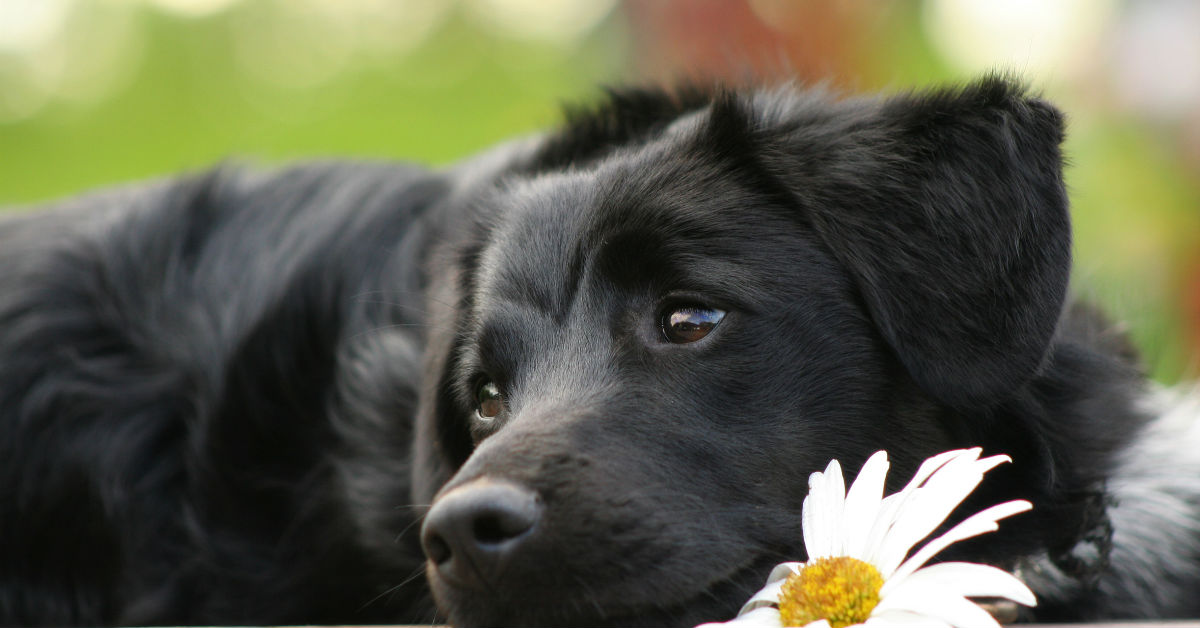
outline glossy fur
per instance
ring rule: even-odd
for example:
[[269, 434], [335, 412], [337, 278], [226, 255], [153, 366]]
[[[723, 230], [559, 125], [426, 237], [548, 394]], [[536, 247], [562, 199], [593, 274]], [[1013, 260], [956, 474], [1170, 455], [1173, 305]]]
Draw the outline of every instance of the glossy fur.
[[[777, 562], [803, 558], [799, 513], [809, 474], [836, 456], [852, 474], [874, 450], [889, 449], [898, 484], [930, 453], [976, 444], [1015, 461], [990, 475], [971, 506], [1024, 497], [1036, 508], [955, 554], [1020, 570], [1040, 592], [1039, 620], [1195, 615], [1200, 475], [1169, 472], [1196, 467], [1195, 401], [1152, 392], [1125, 341], [1094, 310], [1065, 304], [1070, 260], [1069, 220], [1061, 170], [1062, 115], [1008, 80], [988, 77], [965, 87], [878, 98], [844, 99], [791, 87], [743, 91], [621, 91], [594, 109], [577, 111], [559, 132], [503, 146], [442, 172], [387, 164], [313, 164], [264, 175], [226, 168], [201, 176], [99, 193], [7, 220], [0, 227], [0, 610], [0, 624], [231, 624], [448, 621], [466, 625], [684, 625], [730, 617]], [[484, 587], [460, 587], [425, 565], [419, 540], [421, 517], [440, 494], [483, 477], [535, 490], [544, 509], [536, 537]], [[728, 312], [712, 333], [694, 344], [669, 343], [660, 328], [663, 311], [691, 303]], [[488, 380], [503, 391], [504, 410], [494, 421], [478, 420], [474, 392]]]

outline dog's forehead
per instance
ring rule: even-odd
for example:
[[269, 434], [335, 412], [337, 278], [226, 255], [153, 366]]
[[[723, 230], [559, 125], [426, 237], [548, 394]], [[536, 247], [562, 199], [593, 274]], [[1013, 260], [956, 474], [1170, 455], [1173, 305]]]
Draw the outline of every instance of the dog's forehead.
[[746, 193], [737, 189], [736, 182], [723, 181], [717, 168], [700, 163], [680, 149], [681, 142], [675, 140], [627, 150], [617, 159], [606, 160], [587, 168], [557, 172], [511, 183], [498, 197], [485, 247], [480, 256], [475, 285], [481, 294], [504, 294], [546, 311], [562, 311], [564, 300], [576, 291], [590, 263], [607, 247], [620, 240], [628, 249], [632, 239], [642, 255], [668, 257], [670, 252], [655, 245], [668, 238], [677, 249], [728, 233], [732, 226], [746, 220], [746, 207], [738, 201]]
[[505, 294], [514, 299], [530, 303], [543, 310], [553, 308], [557, 277], [571, 262], [572, 252], [586, 222], [584, 208], [595, 202], [596, 192], [587, 175], [580, 173], [557, 173], [510, 185], [496, 201], [499, 207], [493, 209], [497, 220], [490, 225], [485, 247], [480, 256], [477, 271], [478, 300], [486, 300], [490, 294]]

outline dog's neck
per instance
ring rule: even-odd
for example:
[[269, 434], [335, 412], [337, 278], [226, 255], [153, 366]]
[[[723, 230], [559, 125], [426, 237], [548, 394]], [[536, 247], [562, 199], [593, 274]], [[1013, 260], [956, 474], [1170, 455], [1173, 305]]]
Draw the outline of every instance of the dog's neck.
[[[1096, 520], [1102, 527], [1111, 522], [1111, 545], [1098, 534], [1082, 540], [1066, 561], [1060, 556], [1041, 555], [1021, 566], [1021, 575], [1037, 593], [1044, 612], [1059, 606], [1090, 609], [1096, 617], [1193, 617], [1200, 608], [1194, 594], [1200, 584], [1200, 388], [1184, 390], [1155, 389], [1144, 398], [1142, 410], [1154, 417], [1130, 447], [1121, 453], [1114, 475], [1108, 480], [1105, 514]], [[1099, 571], [1089, 574], [1087, 569], [1069, 574], [1071, 564], [1100, 567]]]

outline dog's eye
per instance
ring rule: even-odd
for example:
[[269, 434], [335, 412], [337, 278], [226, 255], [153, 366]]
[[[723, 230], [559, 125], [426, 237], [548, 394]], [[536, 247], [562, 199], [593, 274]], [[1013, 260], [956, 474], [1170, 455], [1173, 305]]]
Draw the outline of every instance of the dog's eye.
[[476, 395], [477, 407], [476, 407], [479, 417], [485, 421], [493, 419], [499, 415], [503, 408], [502, 396], [498, 387], [493, 381], [486, 381], [479, 386]]
[[661, 323], [664, 335], [669, 342], [679, 344], [696, 342], [710, 333], [723, 318], [726, 313], [722, 310], [700, 306], [685, 306], [671, 308], [664, 312]]

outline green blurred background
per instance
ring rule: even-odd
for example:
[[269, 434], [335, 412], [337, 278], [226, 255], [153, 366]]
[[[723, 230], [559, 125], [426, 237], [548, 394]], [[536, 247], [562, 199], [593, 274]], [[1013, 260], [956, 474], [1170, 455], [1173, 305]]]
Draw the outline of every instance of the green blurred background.
[[227, 159], [271, 163], [317, 156], [394, 157], [441, 165], [507, 137], [555, 124], [561, 103], [593, 99], [601, 84], [719, 78], [736, 81], [752, 77], [826, 83], [847, 91], [893, 90], [964, 78], [998, 67], [1023, 76], [1069, 113], [1068, 172], [1077, 231], [1075, 291], [1099, 302], [1129, 325], [1154, 376], [1167, 384], [1196, 376], [1200, 345], [1200, 15], [1200, 3], [1189, 0], [928, 0], [924, 2], [769, 0], [0, 0], [0, 205], [23, 205], [118, 182], [196, 169]]

